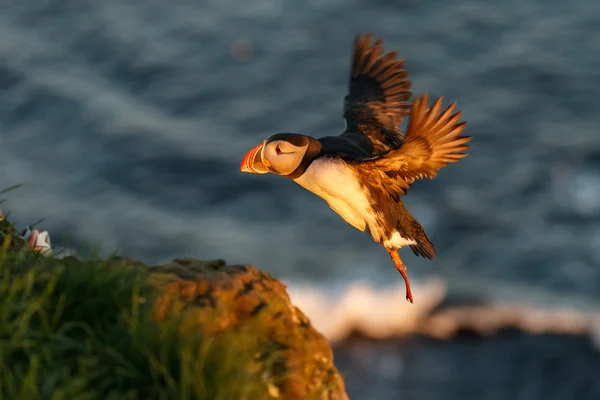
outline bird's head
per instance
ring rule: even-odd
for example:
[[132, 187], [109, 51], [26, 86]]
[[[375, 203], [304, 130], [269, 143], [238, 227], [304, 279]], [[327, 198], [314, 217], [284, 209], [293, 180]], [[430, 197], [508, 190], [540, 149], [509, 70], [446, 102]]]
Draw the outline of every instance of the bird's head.
[[259, 174], [271, 173], [294, 178], [302, 174], [319, 153], [321, 148], [320, 142], [317, 139], [304, 135], [292, 133], [278, 133], [271, 136], [261, 143], [250, 150], [243, 158], [240, 167], [240, 171], [245, 172]]

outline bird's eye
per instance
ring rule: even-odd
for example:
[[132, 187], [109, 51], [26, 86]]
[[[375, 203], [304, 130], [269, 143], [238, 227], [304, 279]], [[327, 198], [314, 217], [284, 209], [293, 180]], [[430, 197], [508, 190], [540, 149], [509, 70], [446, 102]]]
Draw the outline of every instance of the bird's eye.
[[282, 152], [279, 146], [276, 146], [276, 154], [280, 155], [281, 153], [282, 155]]

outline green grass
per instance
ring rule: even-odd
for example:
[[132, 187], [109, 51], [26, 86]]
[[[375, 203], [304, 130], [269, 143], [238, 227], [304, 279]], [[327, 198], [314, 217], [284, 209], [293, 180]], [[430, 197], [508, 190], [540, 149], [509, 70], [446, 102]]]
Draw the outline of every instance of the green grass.
[[283, 377], [269, 373], [271, 360], [256, 357], [255, 340], [250, 339], [251, 324], [215, 337], [204, 337], [198, 329], [182, 328], [181, 315], [175, 315], [158, 324], [151, 319], [151, 306], [155, 291], [147, 282], [147, 271], [145, 267], [121, 261], [92, 260], [82, 261], [72, 257], [61, 259], [45, 257], [24, 248], [10, 249], [15, 244], [5, 228], [0, 237], [3, 246], [0, 250], [0, 400], [11, 399], [35, 400], [40, 399], [66, 400], [119, 399], [180, 399], [235, 400], [272, 398], [276, 391], [275, 383]]
[[[343, 381], [333, 363], [331, 348], [325, 338], [312, 328], [307, 318], [291, 304], [282, 284], [268, 274], [250, 267], [228, 266], [222, 261], [179, 261], [150, 269], [142, 263], [116, 257], [105, 260], [93, 257], [89, 259], [46, 257], [30, 249], [12, 223], [0, 219], [0, 400], [182, 399], [196, 400], [329, 399], [346, 399]], [[0, 190], [0, 195], [19, 187]]]

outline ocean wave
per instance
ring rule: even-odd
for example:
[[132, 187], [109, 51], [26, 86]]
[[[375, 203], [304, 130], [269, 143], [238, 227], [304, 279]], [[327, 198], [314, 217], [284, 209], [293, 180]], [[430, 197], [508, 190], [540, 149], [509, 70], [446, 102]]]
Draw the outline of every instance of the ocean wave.
[[286, 282], [291, 299], [310, 319], [313, 325], [332, 342], [339, 342], [353, 334], [358, 334], [371, 338], [381, 339], [419, 334], [439, 339], [450, 339], [462, 331], [468, 331], [484, 336], [492, 335], [500, 329], [513, 328], [532, 334], [588, 335], [600, 351], [600, 307], [592, 301], [578, 307], [573, 299], [547, 292], [520, 290], [523, 294], [512, 300], [501, 293], [503, 289], [470, 291], [463, 288], [455, 288], [440, 278], [435, 277], [412, 285], [415, 303], [411, 304], [406, 301], [404, 283], [382, 288], [363, 282], [352, 282], [341, 288], [316, 287], [304, 283]]

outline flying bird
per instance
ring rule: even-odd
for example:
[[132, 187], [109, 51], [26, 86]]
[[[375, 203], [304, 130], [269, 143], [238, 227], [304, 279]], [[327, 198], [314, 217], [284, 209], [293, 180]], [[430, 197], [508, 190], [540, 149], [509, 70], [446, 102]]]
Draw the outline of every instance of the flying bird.
[[[344, 99], [344, 120], [347, 128], [340, 135], [317, 138], [297, 133], [276, 133], [249, 151], [241, 160], [240, 171], [257, 174], [271, 173], [289, 178], [304, 188], [320, 197], [345, 221], [357, 229], [368, 233], [387, 250], [405, 283], [407, 301], [414, 302], [405, 265], [399, 255], [398, 249], [408, 246], [415, 255], [433, 259], [436, 255], [435, 247], [422, 226], [409, 212], [401, 199], [415, 180], [425, 178], [434, 179], [441, 168], [466, 156], [471, 137], [462, 135], [467, 122], [460, 122], [461, 112], [454, 112], [456, 102], [442, 110], [442, 97], [437, 98], [430, 107], [427, 94], [412, 99], [411, 85], [403, 60], [399, 60], [395, 51], [384, 54], [383, 40], [377, 39], [371, 44], [371, 33], [356, 36], [354, 41], [348, 92]], [[405, 134], [399, 126], [405, 118], [409, 118]]]

